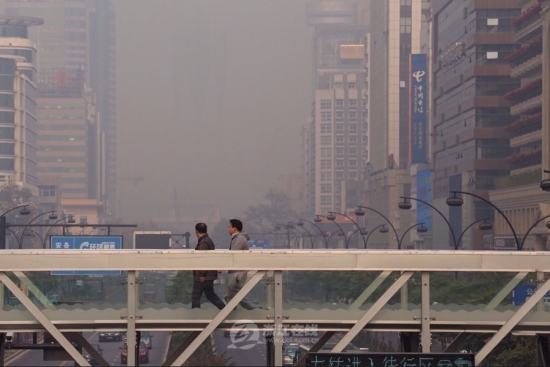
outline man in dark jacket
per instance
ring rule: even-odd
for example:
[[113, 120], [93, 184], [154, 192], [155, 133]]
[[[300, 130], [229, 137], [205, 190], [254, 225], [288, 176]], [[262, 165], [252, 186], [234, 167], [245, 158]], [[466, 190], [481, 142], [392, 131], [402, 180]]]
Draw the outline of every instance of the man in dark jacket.
[[[200, 302], [203, 291], [207, 299], [219, 309], [223, 309], [225, 305], [222, 300], [218, 297], [214, 291], [213, 282], [218, 278], [218, 274], [217, 270], [209, 270], [205, 271], [201, 270], [193, 271], [193, 279], [194, 277], [192, 296], [192, 308], [200, 308]], [[207, 233], [207, 225], [204, 223], [197, 223], [195, 227], [196, 236], [198, 237], [198, 242], [195, 250], [214, 250], [215, 246], [212, 240]]]

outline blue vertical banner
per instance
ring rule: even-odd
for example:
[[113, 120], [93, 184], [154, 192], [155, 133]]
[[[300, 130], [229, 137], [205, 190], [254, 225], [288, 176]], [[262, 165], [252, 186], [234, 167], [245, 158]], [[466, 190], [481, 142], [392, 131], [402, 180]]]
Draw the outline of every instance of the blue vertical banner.
[[426, 54], [410, 54], [410, 68], [409, 72], [410, 78], [410, 103], [409, 107], [410, 111], [409, 117], [410, 163], [426, 163], [427, 159], [427, 100], [428, 96], [427, 89], [427, 59]]
[[[424, 201], [431, 204], [432, 198], [431, 173], [430, 169], [418, 170], [416, 178], [417, 180], [416, 184], [417, 196], [416, 194], [417, 199]], [[423, 204], [419, 202], [417, 205], [416, 216], [417, 214], [417, 223], [424, 223], [424, 226], [431, 230], [432, 228], [432, 213], [431, 208], [427, 205]]]

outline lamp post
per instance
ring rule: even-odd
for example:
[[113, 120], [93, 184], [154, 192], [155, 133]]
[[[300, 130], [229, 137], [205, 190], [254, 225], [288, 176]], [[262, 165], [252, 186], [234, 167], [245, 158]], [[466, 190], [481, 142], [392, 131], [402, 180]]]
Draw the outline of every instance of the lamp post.
[[[335, 220], [336, 218], [336, 216], [334, 214], [343, 216], [344, 217], [350, 220], [358, 229], [359, 230], [361, 230], [361, 228], [355, 220], [354, 220], [350, 217], [342, 213], [341, 213], [330, 211], [328, 214], [327, 219], [331, 220]], [[363, 241], [365, 244], [365, 238], [361, 232], [362, 239], [363, 237]], [[351, 234], [350, 237], [348, 238], [351, 238]]]
[[0, 215], [0, 249], [6, 249], [6, 230], [7, 228], [6, 215], [10, 212], [17, 209], [22, 208], [19, 213], [22, 215], [26, 215], [30, 214], [30, 210], [28, 208], [29, 204], [23, 204], [18, 206], [17, 206], [10, 209]]
[[48, 219], [51, 220], [56, 220], [58, 217], [56, 211], [49, 211], [40, 214], [31, 219], [27, 224], [27, 225], [23, 230], [21, 236], [20, 248], [22, 248], [22, 247], [24, 240], [25, 233], [30, 225], [37, 219], [43, 216], [48, 215]]
[[[541, 190], [545, 191], [546, 192], [550, 192], [550, 179], [545, 179], [540, 182], [540, 186]], [[550, 170], [545, 170], [542, 172], [549, 174], [550, 174]]]
[[356, 211], [355, 209], [355, 213], [357, 216], [361, 216], [365, 215], [365, 209], [372, 211], [376, 213], [386, 220], [386, 221], [393, 231], [396, 239], [399, 243], [399, 236], [396, 229], [395, 228], [391, 222], [384, 214], [377, 210], [369, 207], [365, 206], [358, 205]]
[[[299, 221], [297, 223], [298, 226], [303, 226], [305, 221], [311, 224], [317, 228], [322, 236], [324, 240], [326, 248], [328, 248], [328, 241], [327, 243], [326, 237], [327, 237], [320, 227], [314, 222], [310, 221], [306, 219], [299, 219]], [[314, 241], [315, 243], [315, 240]]]
[[328, 236], [327, 243], [334, 234], [337, 234], [345, 237], [345, 233], [341, 230], [337, 230], [339, 231], [336, 231], [332, 233]]
[[302, 225], [298, 224], [300, 223], [293, 222], [289, 222], [289, 224], [295, 225], [299, 226], [296, 228], [300, 228], [304, 230], [309, 238], [310, 238], [311, 243], [311, 247], [313, 250], [314, 246], [313, 237], [311, 233]]
[[[348, 240], [346, 236], [345, 237], [345, 232], [343, 228], [334, 220], [337, 219], [333, 216], [327, 216], [319, 215], [318, 213], [314, 219], [314, 221], [318, 223], [322, 222], [322, 221], [321, 217], [325, 218], [328, 220], [332, 221], [340, 230], [344, 235], [345, 243], [346, 248], [348, 248]], [[328, 249], [328, 238], [326, 242], [327, 247]]]
[[372, 235], [378, 228], [380, 233], [386, 233], [390, 230], [387, 229], [385, 224], [383, 224], [376, 227], [371, 231], [368, 234], [366, 238], [365, 245], [365, 249], [367, 249], [368, 240], [371, 235]]
[[418, 227], [417, 230], [418, 233], [426, 233], [428, 230], [428, 228], [424, 226], [424, 223], [416, 223], [408, 228], [398, 240], [398, 249], [401, 249], [402, 242], [406, 234], [412, 229], [416, 227]]
[[469, 224], [462, 232], [459, 237], [456, 245], [458, 246], [454, 249], [458, 249], [460, 245], [460, 243], [463, 236], [469, 228], [470, 228], [475, 224], [481, 222], [478, 227], [479, 227], [480, 230], [489, 230], [493, 228], [492, 224], [487, 222], [488, 218], [482, 218]]
[[299, 242], [298, 237], [294, 231], [292, 231], [292, 226], [291, 226], [287, 224], [276, 224], [274, 230], [274, 231], [278, 231], [282, 228], [281, 227], [286, 229], [287, 235], [287, 246], [289, 250], [290, 248], [290, 244], [291, 240], [290, 236], [291, 232], [293, 236], [294, 236], [296, 244]]
[[[529, 234], [539, 223], [548, 218], [550, 218], [550, 215], [547, 215], [537, 221], [532, 225], [530, 227], [526, 232], [522, 239], [519, 250], [522, 250], [523, 248], [524, 243], [526, 239]], [[550, 228], [550, 222], [547, 222], [546, 225], [547, 228]]]
[[364, 235], [368, 235], [370, 233], [366, 230], [368, 229], [364, 227], [362, 228], [356, 229], [355, 231], [351, 233], [349, 237], [349, 241], [351, 241], [351, 239], [356, 233], [360, 231], [363, 238], [364, 248], [366, 248], [366, 240], [364, 237]]
[[444, 220], [449, 228], [451, 235], [452, 235], [453, 243], [455, 250], [459, 249], [458, 248], [458, 245], [454, 231], [450, 223], [443, 213], [434, 206], [427, 202], [423, 200], [415, 198], [409, 197], [399, 197], [405, 200], [404, 201], [397, 204], [400, 209], [406, 210], [411, 209], [412, 205], [411, 203], [406, 200], [414, 200], [426, 205], [430, 207], [436, 211]]
[[453, 190], [449, 192], [453, 194], [453, 197], [449, 197], [446, 201], [447, 205], [452, 206], [463, 206], [463, 199], [455, 194], [462, 194], [472, 196], [477, 198], [485, 202], [494, 208], [503, 218], [507, 223], [513, 234], [516, 244], [517, 249], [521, 251], [522, 248], [516, 232], [507, 216], [494, 204], [488, 200], [478, 195], [469, 192], [457, 191]]
[[[74, 224], [76, 221], [73, 214], [69, 214], [59, 219], [55, 222], [53, 224], [50, 228], [46, 231], [44, 244], [46, 243], [48, 236], [52, 229], [56, 227], [54, 226], [62, 221], [68, 220], [67, 221], [67, 223], [72, 224]], [[65, 227], [63, 227], [63, 235], [65, 235]]]

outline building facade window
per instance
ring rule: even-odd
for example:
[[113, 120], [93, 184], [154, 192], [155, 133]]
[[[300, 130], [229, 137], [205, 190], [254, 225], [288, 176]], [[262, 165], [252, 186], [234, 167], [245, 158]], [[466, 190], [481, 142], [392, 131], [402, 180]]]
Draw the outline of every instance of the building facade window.
[[331, 193], [332, 185], [330, 184], [322, 184], [320, 185], [321, 193], [324, 194]]
[[331, 198], [332, 200], [331, 196], [328, 196], [324, 195], [326, 196], [321, 196], [321, 205], [331, 205], [332, 201]]
[[332, 125], [330, 124], [321, 124], [320, 127], [320, 132], [323, 133], [331, 133], [332, 131]]
[[321, 109], [331, 109], [332, 105], [332, 101], [330, 100], [322, 100], [321, 99], [320, 104]]
[[324, 158], [330, 158], [331, 156], [331, 148], [321, 148], [321, 157]]
[[321, 160], [320, 165], [321, 163], [321, 169], [330, 169], [332, 168], [331, 161], [332, 160]]
[[330, 112], [322, 112], [320, 113], [321, 117], [321, 121], [331, 121], [332, 119], [332, 113]]
[[321, 142], [321, 145], [330, 145], [331, 143], [331, 136], [329, 135], [325, 136], [321, 136], [320, 138]]

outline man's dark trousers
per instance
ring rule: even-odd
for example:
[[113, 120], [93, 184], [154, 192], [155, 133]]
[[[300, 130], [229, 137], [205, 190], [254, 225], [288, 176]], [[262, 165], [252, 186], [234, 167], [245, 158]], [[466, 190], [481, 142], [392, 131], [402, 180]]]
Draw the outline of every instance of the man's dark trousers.
[[214, 291], [213, 280], [205, 280], [201, 282], [195, 279], [193, 284], [192, 299], [192, 308], [200, 308], [200, 301], [203, 292], [207, 299], [219, 309], [224, 309], [225, 305], [222, 300], [218, 297]]

